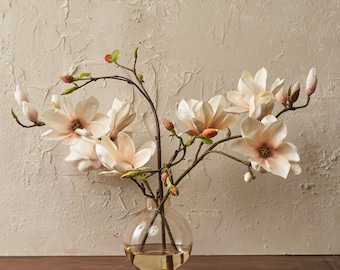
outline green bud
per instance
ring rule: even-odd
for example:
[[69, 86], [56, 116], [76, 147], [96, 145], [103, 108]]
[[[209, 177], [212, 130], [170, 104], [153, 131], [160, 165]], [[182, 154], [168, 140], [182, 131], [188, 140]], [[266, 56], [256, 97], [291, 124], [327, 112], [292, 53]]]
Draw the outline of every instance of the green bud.
[[189, 139], [186, 143], [185, 146], [187, 146], [187, 147], [193, 144], [196, 138], [196, 136], [193, 136], [190, 138]]
[[121, 178], [132, 178], [134, 177], [139, 176], [144, 172], [141, 170], [132, 170], [134, 171], [130, 171], [122, 175]]
[[80, 79], [86, 77], [90, 77], [91, 75], [91, 73], [81, 73], [79, 77]]
[[137, 59], [138, 57], [138, 48], [136, 48], [134, 52], [134, 58]]
[[113, 62], [117, 62], [119, 59], [121, 55], [120, 50], [116, 49], [118, 50], [114, 50], [111, 55], [111, 61]]
[[140, 82], [144, 82], [143, 77], [144, 76], [140, 74], [138, 75], [137, 76], [137, 77]]
[[61, 95], [65, 95], [69, 94], [73, 92], [79, 88], [79, 86], [76, 86], [69, 88], [65, 90], [61, 93]]

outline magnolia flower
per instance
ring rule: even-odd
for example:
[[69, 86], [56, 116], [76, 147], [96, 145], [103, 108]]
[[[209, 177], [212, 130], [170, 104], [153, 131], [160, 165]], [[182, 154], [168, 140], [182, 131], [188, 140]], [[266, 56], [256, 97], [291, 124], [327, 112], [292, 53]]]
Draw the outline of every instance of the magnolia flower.
[[22, 111], [25, 117], [30, 121], [34, 123], [38, 122], [38, 112], [33, 105], [27, 102], [28, 101], [23, 101], [22, 104]]
[[69, 162], [75, 166], [77, 166], [79, 171], [81, 171], [85, 172], [91, 170], [95, 170], [101, 167], [101, 164], [98, 158], [97, 154], [95, 150], [95, 146], [100, 143], [100, 141], [96, 139], [92, 139], [84, 138], [80, 140], [79, 141], [79, 142], [70, 146], [70, 153], [65, 159], [65, 161]]
[[215, 129], [222, 130], [233, 127], [237, 122], [239, 118], [238, 116], [228, 114], [224, 111], [227, 106], [227, 102], [224, 96], [218, 95], [210, 99], [208, 102], [191, 99], [187, 101], [183, 100], [180, 101], [177, 111], [177, 116], [189, 129], [185, 132], [191, 136], [199, 135], [206, 129], [211, 128]]
[[238, 91], [228, 91], [227, 96], [228, 100], [234, 104], [235, 106], [227, 108], [225, 112], [240, 113], [249, 112], [249, 116], [255, 118], [261, 119], [265, 115], [269, 114], [273, 108], [274, 104], [274, 96], [280, 89], [284, 81], [279, 79], [279, 78], [275, 80], [268, 91], [266, 91], [267, 70], [263, 68], [256, 73], [254, 78], [247, 70], [243, 72], [240, 79], [238, 83]]
[[107, 133], [109, 129], [107, 116], [103, 114], [97, 113], [97, 111], [99, 104], [98, 100], [92, 97], [79, 101], [74, 110], [70, 99], [64, 95], [63, 100], [64, 110], [52, 108], [45, 111], [41, 116], [46, 125], [51, 129], [42, 134], [42, 138], [48, 140], [63, 140], [63, 144], [69, 145], [77, 143], [82, 136], [93, 136], [94, 138], [98, 138]]
[[284, 140], [287, 135], [287, 128], [282, 120], [277, 120], [273, 115], [269, 115], [264, 117], [261, 122], [252, 118], [246, 118], [241, 126], [241, 130], [242, 138], [234, 140], [231, 144], [232, 149], [240, 153], [251, 157], [250, 160], [252, 167], [257, 170], [264, 170], [280, 176], [286, 179], [290, 169], [296, 174], [301, 173], [301, 168], [297, 163], [300, 159], [295, 145], [284, 141]]
[[29, 102], [29, 101], [25, 93], [24, 93], [19, 85], [17, 85], [15, 89], [14, 94], [15, 99], [19, 106], [20, 107], [22, 107], [22, 102]]
[[123, 102], [116, 98], [115, 98], [113, 102], [112, 108], [108, 111], [107, 115], [109, 118], [109, 128], [110, 126], [109, 136], [112, 140], [116, 140], [117, 134], [127, 126], [133, 121], [135, 117], [135, 113], [131, 114], [130, 112], [131, 108], [131, 104], [124, 101]]
[[155, 142], [151, 141], [146, 143], [136, 152], [135, 146], [131, 138], [127, 134], [123, 132], [119, 132], [116, 139], [115, 143], [107, 136], [103, 136], [101, 139], [101, 144], [96, 145], [96, 151], [100, 161], [109, 171], [104, 171], [100, 174], [115, 175], [122, 175], [132, 170], [145, 170], [148, 168], [143, 167], [150, 159], [154, 153], [156, 146]]
[[279, 103], [280, 102], [282, 104], [286, 104], [288, 100], [288, 96], [287, 91], [283, 88], [281, 88], [275, 96]]
[[315, 68], [312, 68], [309, 72], [309, 73], [306, 80], [306, 92], [308, 96], [312, 95], [315, 91], [317, 83], [317, 77]]

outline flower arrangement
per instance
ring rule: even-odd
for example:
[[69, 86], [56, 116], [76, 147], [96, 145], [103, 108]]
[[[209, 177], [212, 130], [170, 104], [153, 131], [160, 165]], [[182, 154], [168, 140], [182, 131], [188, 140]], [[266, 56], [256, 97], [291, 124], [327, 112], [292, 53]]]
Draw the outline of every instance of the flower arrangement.
[[[180, 101], [176, 111], [177, 119], [186, 126], [186, 130], [178, 130], [173, 122], [165, 118], [160, 119], [150, 94], [145, 87], [144, 77], [137, 71], [138, 49], [134, 53], [134, 61], [131, 68], [120, 64], [120, 51], [116, 50], [105, 56], [105, 61], [116, 65], [118, 69], [124, 70], [129, 76], [114, 75], [110, 76], [91, 77], [91, 73], [82, 73], [77, 77], [69, 75], [61, 76], [60, 79], [71, 86], [61, 93], [62, 100], [56, 94], [52, 96], [51, 108], [39, 113], [29, 101], [25, 93], [18, 86], [14, 92], [14, 96], [25, 118], [32, 123], [26, 126], [12, 110], [12, 114], [18, 124], [25, 128], [48, 126], [48, 128], [40, 137], [46, 140], [59, 140], [70, 148], [70, 153], [64, 160], [74, 165], [82, 172], [97, 170], [101, 174], [129, 179], [138, 187], [145, 196], [157, 200], [160, 210], [169, 196], [179, 196], [179, 183], [207, 156], [213, 154], [221, 155], [234, 160], [245, 166], [244, 181], [249, 182], [255, 179], [255, 172], [270, 173], [286, 178], [291, 170], [295, 174], [300, 174], [299, 155], [295, 145], [285, 141], [287, 134], [287, 128], [283, 120], [279, 119], [282, 114], [307, 107], [318, 83], [315, 68], [310, 70], [305, 83], [306, 101], [304, 105], [298, 107], [296, 103], [300, 95], [300, 83], [296, 83], [287, 89], [283, 86], [284, 80], [276, 79], [268, 89], [266, 85], [267, 73], [265, 68], [260, 69], [254, 76], [248, 71], [243, 72], [238, 82], [237, 91], [230, 91], [223, 95], [217, 95], [206, 101], [192, 99]], [[155, 125], [155, 137], [137, 149], [132, 138], [124, 130], [137, 117], [133, 110], [133, 104], [114, 98], [112, 108], [105, 114], [98, 113], [99, 103], [96, 98], [90, 97], [79, 101], [75, 107], [67, 95], [99, 80], [111, 80], [122, 81], [134, 87], [149, 106], [153, 116]], [[164, 161], [162, 155], [162, 142], [161, 133], [162, 125], [169, 132], [169, 136], [177, 141], [177, 145], [169, 160]], [[195, 153], [191, 162], [181, 175], [175, 175], [176, 166], [186, 160], [189, 153]], [[244, 160], [219, 149], [220, 145], [226, 145], [236, 152], [250, 158]], [[157, 155], [156, 169], [146, 166], [153, 154]], [[155, 174], [158, 182], [154, 191], [150, 182]], [[234, 133], [233, 128], [241, 121], [240, 133]], [[274, 115], [274, 106], [281, 106], [279, 112]], [[196, 150], [188, 152], [188, 148]]]

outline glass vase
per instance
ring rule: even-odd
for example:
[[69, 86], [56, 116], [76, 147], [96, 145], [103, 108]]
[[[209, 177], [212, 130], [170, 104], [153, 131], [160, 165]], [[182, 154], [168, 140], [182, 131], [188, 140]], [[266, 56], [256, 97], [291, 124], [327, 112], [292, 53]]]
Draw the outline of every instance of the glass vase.
[[151, 198], [146, 198], [146, 208], [137, 213], [129, 222], [125, 230], [123, 239], [125, 252], [129, 261], [138, 269], [143, 270], [170, 270], [177, 269], [188, 260], [192, 247], [192, 235], [191, 230], [186, 220], [170, 206], [170, 199], [168, 198], [162, 206], [160, 200], [155, 200]]

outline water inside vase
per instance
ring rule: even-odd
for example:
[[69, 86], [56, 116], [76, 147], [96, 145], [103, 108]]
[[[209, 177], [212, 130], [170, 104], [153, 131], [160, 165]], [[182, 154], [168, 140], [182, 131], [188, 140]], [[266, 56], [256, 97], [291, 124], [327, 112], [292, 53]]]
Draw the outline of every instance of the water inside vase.
[[137, 246], [125, 245], [124, 249], [128, 259], [132, 264], [140, 270], [172, 270], [177, 269], [187, 261], [190, 255], [191, 250], [191, 246], [183, 246], [177, 245], [177, 252], [171, 245], [167, 245], [165, 249], [163, 248], [161, 244], [147, 244], [142, 247], [141, 245]]

